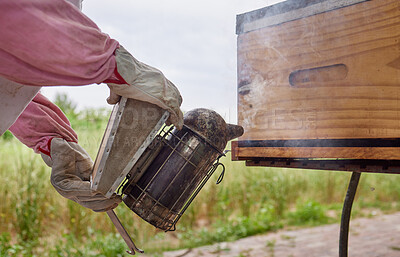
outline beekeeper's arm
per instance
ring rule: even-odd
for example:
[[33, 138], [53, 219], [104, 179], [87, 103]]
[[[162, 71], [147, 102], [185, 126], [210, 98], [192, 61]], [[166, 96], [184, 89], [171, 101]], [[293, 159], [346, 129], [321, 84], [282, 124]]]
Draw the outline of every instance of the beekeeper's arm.
[[115, 208], [121, 201], [120, 197], [116, 196], [107, 198], [99, 193], [92, 191], [90, 187], [90, 176], [92, 172], [93, 163], [90, 157], [84, 149], [78, 145], [78, 138], [75, 132], [71, 127], [67, 118], [59, 108], [39, 93], [29, 104], [13, 125], [9, 129], [20, 141], [32, 149], [36, 152], [41, 154], [46, 164], [52, 168], [51, 177], [51, 182], [54, 187], [61, 195], [95, 211], [105, 211]]
[[[0, 43], [0, 76], [9, 80], [31, 86], [82, 85], [106, 82], [115, 94], [153, 103], [170, 112], [170, 121], [178, 127], [182, 126], [182, 114], [179, 107], [182, 101], [178, 89], [158, 70], [136, 60], [114, 40], [100, 31], [96, 25], [76, 8], [63, 0], [43, 0], [39, 1], [23, 0], [16, 1], [10, 0], [0, 1], [0, 32], [2, 36]], [[76, 135], [72, 136], [69, 125], [61, 114], [47, 101], [38, 96], [27, 108], [13, 126], [11, 130], [19, 139], [28, 145], [34, 141], [31, 146], [37, 150], [41, 149], [48, 152], [50, 159], [45, 162], [52, 167], [52, 182], [58, 192], [67, 197], [76, 201], [85, 206], [99, 211], [111, 208], [121, 200], [116, 198], [109, 204], [103, 204], [97, 209], [97, 200], [105, 203], [106, 199], [88, 190], [87, 175], [89, 171], [88, 167], [92, 164], [84, 150], [76, 142]], [[47, 122], [48, 117], [59, 121], [53, 129], [57, 132], [63, 131], [70, 136], [61, 135], [62, 140], [51, 131], [43, 130], [41, 121]], [[41, 115], [33, 115], [28, 110], [33, 110]], [[38, 138], [31, 137], [36, 133], [40, 134]]]
[[170, 112], [170, 121], [179, 128], [183, 125], [182, 113], [179, 108], [182, 100], [178, 90], [159, 70], [138, 61], [134, 58], [113, 39], [106, 34], [101, 32], [97, 25], [82, 13], [78, 8], [63, 0], [43, 0], [39, 1], [25, 0], [1, 0], [0, 5], [0, 76], [25, 85], [42, 86], [71, 85], [85, 85], [105, 82], [109, 84], [111, 91], [118, 95], [153, 103]]

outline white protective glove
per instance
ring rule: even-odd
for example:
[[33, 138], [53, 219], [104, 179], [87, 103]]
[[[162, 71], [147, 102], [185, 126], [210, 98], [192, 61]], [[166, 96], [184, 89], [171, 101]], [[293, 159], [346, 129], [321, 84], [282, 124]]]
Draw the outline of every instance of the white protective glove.
[[114, 195], [110, 198], [107, 198], [100, 193], [91, 190], [90, 181], [90, 175], [92, 174], [93, 162], [85, 150], [81, 146], [76, 143], [66, 141], [60, 138], [54, 138], [51, 142], [50, 152], [51, 158], [47, 155], [41, 154], [43, 159], [48, 166], [52, 168], [51, 177], [51, 183], [59, 194], [77, 203], [96, 212], [104, 212], [116, 208], [122, 200], [120, 196]]
[[183, 125], [183, 114], [180, 108], [182, 102], [182, 98], [176, 86], [165, 77], [162, 72], [157, 69], [138, 61], [126, 50], [121, 45], [115, 52], [118, 73], [119, 73], [128, 85], [124, 84], [120, 85], [118, 84], [108, 83], [111, 93], [107, 101], [111, 104], [115, 104], [119, 99], [116, 95], [122, 96], [127, 98], [131, 98], [151, 103], [156, 105], [168, 111], [171, 114], [166, 124], [173, 124], [176, 128], [181, 129]]

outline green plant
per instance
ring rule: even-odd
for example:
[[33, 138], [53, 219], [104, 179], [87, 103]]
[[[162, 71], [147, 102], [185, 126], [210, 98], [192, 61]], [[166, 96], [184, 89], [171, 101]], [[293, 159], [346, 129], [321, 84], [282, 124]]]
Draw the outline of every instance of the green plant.
[[9, 257], [20, 256], [33, 257], [34, 255], [32, 252], [35, 245], [33, 245], [28, 242], [24, 244], [12, 244], [11, 241], [11, 237], [9, 233], [3, 233], [1, 234], [0, 235], [0, 256], [3, 257]]
[[1, 134], [1, 138], [5, 141], [9, 141], [13, 139], [14, 137], [12, 133], [8, 130], [2, 135]]
[[314, 201], [310, 200], [303, 203], [298, 204], [295, 211], [288, 214], [289, 224], [294, 225], [305, 225], [303, 224], [311, 225], [315, 225], [324, 224], [328, 222], [328, 218], [325, 213], [325, 208], [320, 204]]
[[6, 255], [8, 251], [11, 247], [11, 242], [10, 244], [11, 237], [9, 233], [5, 233], [5, 232], [0, 234], [0, 256], [6, 256]]
[[119, 257], [124, 256], [127, 249], [127, 247], [125, 243], [119, 234], [113, 234], [113, 233], [105, 236], [103, 240], [96, 240], [92, 241], [90, 247], [94, 249], [98, 249], [102, 256], [109, 257]]
[[55, 256], [62, 257], [68, 257], [72, 256], [77, 257], [116, 257], [129, 256], [126, 253], [127, 247], [122, 239], [119, 234], [111, 233], [107, 235], [102, 235], [101, 231], [97, 231], [95, 236], [88, 238], [78, 238], [71, 234], [64, 234], [61, 239], [57, 241], [56, 245], [48, 252], [48, 256], [51, 257]]
[[181, 239], [182, 243], [181, 247], [188, 248], [215, 243], [216, 242], [230, 241], [267, 231], [274, 230], [282, 226], [282, 224], [274, 218], [273, 212], [273, 208], [264, 208], [262, 211], [250, 216], [240, 216], [230, 220], [218, 220], [214, 222], [210, 228], [203, 228], [199, 230], [186, 230], [177, 235]]
[[18, 232], [20, 242], [36, 242], [40, 235], [42, 230], [42, 220], [41, 205], [45, 200], [45, 196], [40, 193], [40, 186], [36, 183], [42, 183], [36, 179], [44, 176], [40, 173], [44, 171], [36, 168], [34, 160], [27, 161], [23, 159], [21, 159], [18, 166], [19, 173], [20, 173], [18, 186], [20, 187], [17, 195], [15, 195], [16, 199], [15, 210], [16, 216], [15, 227]]
[[276, 240], [270, 240], [266, 242], [266, 245], [268, 249], [269, 255], [270, 257], [274, 257], [275, 255], [275, 250]]
[[67, 227], [70, 232], [71, 233], [75, 235], [75, 237], [80, 238], [87, 235], [88, 233], [88, 226], [90, 226], [90, 217], [89, 212], [90, 214], [90, 210], [84, 208], [76, 203], [72, 201], [67, 201], [68, 217], [66, 217], [69, 221], [68, 227]]

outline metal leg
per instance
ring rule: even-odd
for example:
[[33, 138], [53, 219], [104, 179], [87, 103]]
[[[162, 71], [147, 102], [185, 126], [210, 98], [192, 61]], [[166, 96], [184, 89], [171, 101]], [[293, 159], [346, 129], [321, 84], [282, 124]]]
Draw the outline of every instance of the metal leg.
[[350, 180], [343, 207], [341, 219], [340, 233], [339, 246], [339, 257], [347, 257], [348, 255], [348, 239], [350, 219], [352, 207], [354, 199], [357, 189], [359, 181], [361, 174], [360, 172], [353, 172]]

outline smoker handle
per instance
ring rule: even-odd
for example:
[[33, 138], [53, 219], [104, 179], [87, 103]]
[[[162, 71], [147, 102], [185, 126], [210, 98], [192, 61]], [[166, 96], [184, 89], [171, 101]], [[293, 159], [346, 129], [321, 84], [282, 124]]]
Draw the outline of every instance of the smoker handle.
[[113, 223], [117, 230], [120, 234], [129, 248], [130, 250], [125, 252], [129, 253], [127, 254], [135, 255], [135, 251], [142, 253], [144, 253], [144, 251], [136, 247], [133, 241], [128, 233], [125, 229], [122, 224], [118, 218], [116, 214], [113, 210], [111, 210], [106, 212], [109, 217]]

